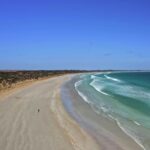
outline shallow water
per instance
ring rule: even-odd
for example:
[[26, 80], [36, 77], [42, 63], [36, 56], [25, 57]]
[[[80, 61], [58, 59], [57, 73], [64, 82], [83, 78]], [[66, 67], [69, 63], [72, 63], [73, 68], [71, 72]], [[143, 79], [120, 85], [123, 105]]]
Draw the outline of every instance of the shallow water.
[[131, 137], [144, 149], [149, 150], [150, 148], [150, 72], [114, 72], [112, 73], [89, 74], [80, 77], [80, 80], [75, 83], [75, 88], [78, 93], [86, 103], [88, 103], [97, 114], [103, 114], [104, 117], [110, 118], [116, 121], [119, 127], [127, 134]]

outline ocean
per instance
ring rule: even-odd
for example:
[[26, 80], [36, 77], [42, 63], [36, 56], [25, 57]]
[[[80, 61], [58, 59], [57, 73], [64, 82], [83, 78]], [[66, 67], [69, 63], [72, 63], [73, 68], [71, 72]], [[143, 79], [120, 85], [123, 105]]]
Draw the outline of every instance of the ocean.
[[77, 93], [79, 94], [83, 101], [87, 103], [95, 113], [104, 117], [114, 120], [122, 131], [133, 139], [136, 143], [140, 145], [143, 149], [148, 150], [150, 149], [150, 72], [108, 72], [104, 73], [100, 73], [86, 74], [80, 76], [79, 80], [75, 82], [75, 88]]

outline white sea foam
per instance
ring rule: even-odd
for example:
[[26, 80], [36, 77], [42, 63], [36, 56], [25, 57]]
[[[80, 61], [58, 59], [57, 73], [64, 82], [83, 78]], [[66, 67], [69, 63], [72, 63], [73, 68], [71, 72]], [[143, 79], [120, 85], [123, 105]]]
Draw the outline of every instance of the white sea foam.
[[99, 81], [99, 80], [103, 79], [103, 78], [95, 75], [91, 75], [91, 79]]
[[[118, 126], [124, 133], [130, 137], [132, 138], [130, 139], [132, 139], [144, 150], [146, 150], [141, 141], [134, 133], [132, 133], [124, 127], [123, 127], [119, 121], [117, 120], [119, 119], [117, 119], [111, 115], [109, 114], [107, 114], [107, 116], [104, 117], [107, 117], [108, 115], [108, 117], [113, 120], [116, 121], [116, 122]], [[102, 111], [105, 113], [109, 112], [108, 111], [105, 107], [101, 107]], [[100, 111], [98, 111], [94, 108], [96, 107], [92, 107], [94, 111], [98, 114], [100, 114]], [[135, 124], [140, 125], [138, 122], [134, 121]]]
[[90, 103], [90, 102], [86, 96], [81, 92], [78, 90], [78, 86], [82, 83], [82, 80], [79, 81], [75, 83], [75, 88], [80, 97], [81, 97], [85, 102]]
[[101, 90], [103, 90], [103, 86], [102, 86], [98, 84], [97, 85], [95, 80], [94, 80], [90, 83], [90, 87], [91, 86], [97, 91], [104, 95], [108, 96], [110, 95], [105, 92]]
[[109, 82], [104, 79], [100, 78], [96, 78], [92, 81], [91, 86], [94, 87], [98, 92], [102, 92], [101, 93], [106, 95], [108, 93], [103, 92], [103, 89], [106, 89], [111, 91], [111, 92], [116, 94], [119, 95], [127, 97], [136, 99], [144, 102], [150, 105], [150, 101], [146, 101], [149, 99], [150, 99], [150, 91], [144, 89], [144, 88], [136, 86], [137, 85], [134, 85], [120, 81], [117, 81], [119, 79], [112, 79], [116, 81], [118, 82]]
[[95, 75], [91, 75], [91, 79], [95, 79], [97, 77]]
[[136, 125], [140, 126], [141, 124], [138, 122], [137, 121], [133, 121]]
[[117, 124], [123, 132], [133, 139], [143, 150], [146, 150], [142, 143], [139, 139], [135, 134], [133, 136], [133, 133], [129, 132], [127, 129], [122, 126], [120, 122], [116, 119], [115, 119], [117, 123]]
[[[124, 82], [115, 78], [110, 77], [108, 74], [105, 74], [105, 75], [101, 77], [97, 76], [94, 74], [95, 75], [91, 75], [92, 82], [90, 84], [94, 89], [102, 94], [108, 96], [112, 96], [105, 92], [105, 88], [106, 89], [111, 92], [116, 94], [117, 95], [121, 95], [127, 97], [131, 97], [138, 100], [147, 102], [148, 103], [147, 99], [150, 98], [150, 92], [149, 94], [148, 90], [142, 89], [142, 88], [135, 85], [133, 85], [127, 82]], [[128, 127], [127, 124], [123, 124], [122, 121], [121, 117], [124, 116], [124, 113], [131, 113], [125, 110], [127, 110], [126, 107], [117, 107], [121, 109], [119, 109], [115, 111], [115, 109], [114, 105], [112, 105], [112, 109], [105, 107], [106, 102], [104, 100], [104, 106], [101, 101], [97, 101], [99, 102], [98, 104], [96, 100], [92, 102], [92, 100], [90, 101], [86, 95], [84, 95], [79, 89], [81, 88], [78, 88], [82, 82], [83, 81], [78, 81], [75, 85], [76, 89], [78, 93], [82, 98], [85, 102], [89, 103], [93, 110], [98, 114], [103, 114], [107, 117], [115, 121], [121, 130], [130, 137], [144, 150], [146, 150], [146, 149], [143, 145], [143, 140], [144, 140], [142, 136], [137, 136], [140, 134], [137, 132], [137, 128], [142, 128], [142, 125], [137, 121], [133, 121], [134, 125]], [[119, 113], [120, 118], [115, 116], [112, 112], [114, 112], [118, 115], [118, 111], [122, 109], [120, 108], [123, 108], [123, 113]], [[134, 114], [132, 117], [131, 115], [131, 120], [133, 120]], [[111, 106], [111, 101], [109, 106], [109, 104], [108, 102], [109, 107], [110, 106]], [[135, 129], [131, 127], [136, 127]], [[116, 102], [112, 103], [115, 104], [116, 104]], [[130, 120], [130, 118], [128, 115], [127, 118], [128, 116]]]
[[[100, 92], [105, 95], [109, 95], [103, 90], [106, 89], [111, 90], [111, 92], [116, 94], [119, 95], [127, 97], [136, 99], [144, 102], [148, 104], [149, 105], [150, 105], [150, 101], [147, 100], [150, 99], [150, 91], [138, 86], [130, 84], [130, 83], [123, 82], [123, 81], [109, 76], [110, 73], [106, 73], [104, 76], [105, 78], [100, 78], [94, 75], [93, 74], [92, 78], [94, 82], [92, 85], [98, 92]], [[107, 80], [108, 79], [112, 81], [116, 81], [114, 82], [107, 82], [106, 78]]]
[[79, 80], [79, 81], [75, 83], [75, 88], [77, 88], [81, 83], [82, 85], [82, 81], [84, 80]]
[[101, 90], [98, 90], [99, 92], [107, 96], [108, 96], [110, 95], [106, 93]]
[[115, 84], [110, 86], [113, 86], [111, 87], [114, 93], [118, 94], [119, 95], [125, 96], [127, 97], [136, 99], [144, 102], [150, 105], [150, 102], [146, 100], [150, 99], [150, 95], [149, 91], [147, 91], [142, 88], [136, 86], [130, 85], [122, 85], [124, 86]]
[[[111, 119], [115, 121], [116, 121], [116, 122], [118, 126], [124, 133], [130, 137], [132, 138], [130, 139], [132, 139], [144, 150], [146, 150], [141, 141], [134, 133], [131, 133], [131, 132], [121, 125], [121, 124], [116, 118], [109, 114], [108, 114], [104, 117], [108, 117], [107, 116]], [[106, 108], [102, 106], [101, 108], [104, 113], [107, 113], [108, 112], [108, 108], [107, 110]], [[92, 107], [93, 110], [98, 114], [100, 114], [100, 110], [99, 112], [96, 108], [95, 110], [95, 107]], [[140, 125], [138, 122], [134, 121], [135, 124]]]
[[109, 118], [113, 120], [115, 120], [113, 116], [109, 114], [108, 113]]
[[102, 106], [101, 108], [104, 113], [108, 112], [108, 109], [106, 107]]
[[121, 80], [114, 78], [111, 77], [107, 75], [104, 75], [104, 77], [110, 80], [118, 82], [121, 82]]
[[127, 83], [124, 82], [118, 79], [110, 77], [111, 76], [105, 75], [104, 76], [105, 78], [116, 82], [117, 83], [109, 82], [111, 83], [107, 82], [104, 84], [108, 86], [106, 87], [112, 90], [112, 92], [113, 92], [120, 95], [133, 98], [137, 99], [141, 101], [143, 101], [150, 104], [150, 102], [147, 101], [147, 99], [150, 99], [150, 91], [148, 91], [140, 87]]
[[91, 106], [94, 112], [98, 114], [99, 115], [103, 115], [104, 118], [105, 116], [108, 120], [110, 117], [108, 115], [109, 110], [105, 107], [104, 106], [100, 106], [92, 104]]

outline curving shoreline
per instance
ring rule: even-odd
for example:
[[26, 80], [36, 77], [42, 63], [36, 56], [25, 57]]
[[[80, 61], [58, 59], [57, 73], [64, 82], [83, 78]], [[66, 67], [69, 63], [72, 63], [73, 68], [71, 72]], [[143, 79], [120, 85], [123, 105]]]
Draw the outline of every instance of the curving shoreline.
[[[63, 97], [64, 105], [66, 108], [66, 109], [75, 120], [94, 138], [101, 147], [101, 149], [122, 150], [127, 150], [125, 149], [132, 150], [143, 150], [140, 145], [136, 143], [133, 139], [122, 131], [114, 120], [113, 120], [106, 118], [99, 114], [97, 114], [93, 111], [92, 107], [85, 102], [84, 101], [79, 95], [74, 86], [77, 81], [78, 83], [79, 79], [77, 78], [75, 78], [69, 82], [63, 87], [63, 91], [62, 93]], [[66, 100], [67, 98], [67, 102]], [[69, 100], [69, 104], [68, 102]]]
[[0, 99], [0, 131], [1, 135], [0, 140], [0, 145], [1, 149], [6, 150], [39, 150], [43, 149], [46, 150], [53, 149], [59, 150], [63, 149], [68, 150], [74, 149], [81, 150], [87, 149], [88, 150], [95, 149], [100, 149], [96, 142], [71, 118], [64, 108], [60, 96], [60, 88], [63, 83], [72, 77], [72, 75], [66, 75], [64, 76], [48, 79], [34, 83], [28, 86], [15, 90], [11, 93], [7, 95], [3, 95]]
[[14, 89], [11, 93], [1, 96], [0, 101], [0, 131], [1, 135], [0, 140], [0, 147], [4, 150], [42, 150], [40, 149], [49, 150], [49, 149], [60, 150], [64, 149], [67, 150], [92, 150], [90, 149], [99, 150], [127, 150], [141, 150], [141, 148], [128, 136], [121, 131], [115, 122], [95, 114], [89, 106], [89, 105], [85, 103], [73, 88], [74, 83], [76, 80], [72, 79], [74, 75], [63, 75], [65, 76], [56, 77], [40, 81], [18, 88]]

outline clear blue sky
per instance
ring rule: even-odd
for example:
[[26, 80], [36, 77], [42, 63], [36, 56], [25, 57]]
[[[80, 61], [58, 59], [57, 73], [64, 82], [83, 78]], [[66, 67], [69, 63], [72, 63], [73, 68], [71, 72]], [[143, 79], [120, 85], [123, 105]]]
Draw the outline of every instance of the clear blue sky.
[[150, 69], [150, 0], [1, 0], [0, 3], [0, 69]]

